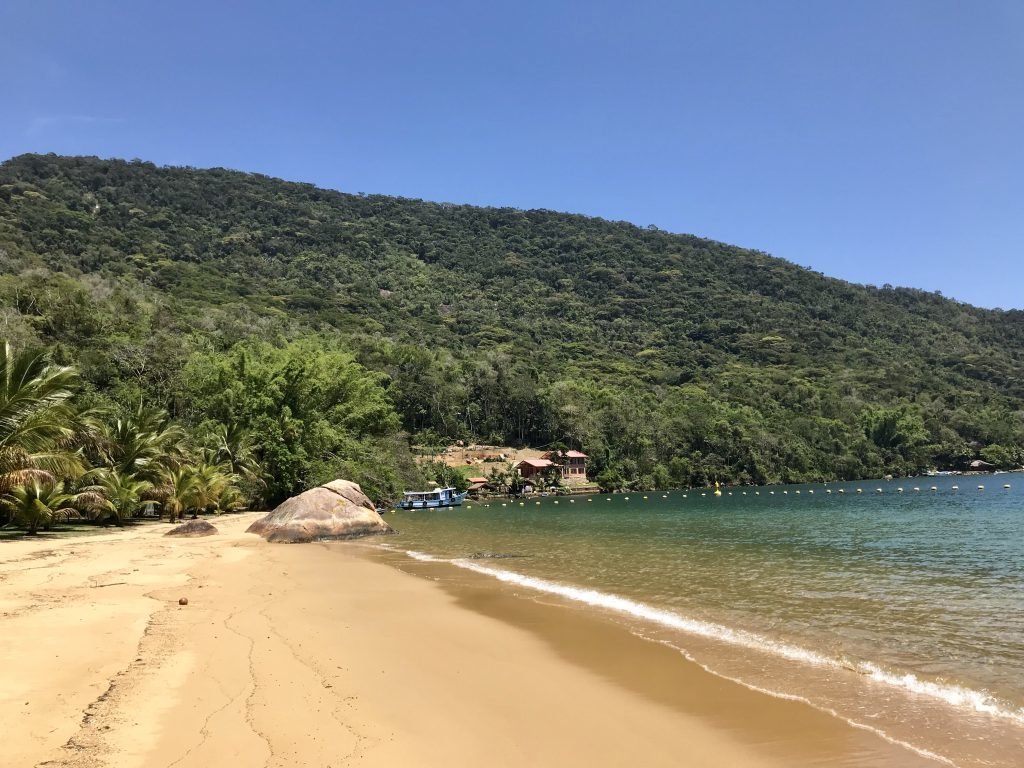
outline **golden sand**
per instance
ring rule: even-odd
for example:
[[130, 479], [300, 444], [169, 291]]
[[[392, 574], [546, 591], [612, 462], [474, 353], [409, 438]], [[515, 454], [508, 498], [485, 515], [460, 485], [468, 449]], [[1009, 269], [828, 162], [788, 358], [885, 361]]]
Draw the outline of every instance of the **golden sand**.
[[5, 766], [275, 767], [314, 766], [730, 766], [915, 766], [929, 763], [862, 730], [854, 729], [801, 703], [775, 699], [714, 677], [669, 649], [638, 639], [611, 621], [571, 606], [523, 599], [510, 588], [442, 564], [412, 562], [358, 543], [273, 545], [243, 532], [253, 514], [216, 519], [221, 535], [185, 541], [162, 538], [169, 525], [158, 524], [95, 537], [0, 544], [0, 718], [5, 736], [0, 761]]

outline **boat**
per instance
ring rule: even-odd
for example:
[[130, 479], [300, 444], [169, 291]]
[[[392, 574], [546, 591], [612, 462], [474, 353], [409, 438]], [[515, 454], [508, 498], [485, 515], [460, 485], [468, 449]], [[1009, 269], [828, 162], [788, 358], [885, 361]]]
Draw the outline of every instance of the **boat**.
[[459, 493], [452, 487], [436, 488], [431, 491], [415, 491], [405, 492], [402, 499], [396, 506], [401, 509], [425, 509], [461, 506], [466, 497], [466, 492]]

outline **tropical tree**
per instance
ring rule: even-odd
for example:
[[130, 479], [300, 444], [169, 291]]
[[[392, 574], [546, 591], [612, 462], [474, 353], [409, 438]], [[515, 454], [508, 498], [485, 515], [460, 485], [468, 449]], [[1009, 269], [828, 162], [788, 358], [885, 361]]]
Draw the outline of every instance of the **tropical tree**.
[[223, 499], [228, 500], [227, 492], [229, 488], [237, 488], [236, 484], [238, 476], [230, 472], [229, 465], [201, 461], [191, 467], [191, 485], [190, 506], [194, 512], [209, 510], [219, 510], [219, 502]]
[[117, 418], [103, 427], [99, 442], [98, 463], [115, 470], [122, 475], [157, 484], [166, 469], [179, 466], [186, 460], [185, 433], [181, 427], [171, 422], [166, 411], [141, 404], [127, 416]]
[[234, 421], [228, 424], [218, 423], [215, 427], [210, 438], [213, 449], [211, 460], [215, 463], [223, 465], [228, 474], [235, 476], [233, 482], [244, 486], [252, 498], [261, 499], [265, 496], [267, 485], [267, 476], [255, 454], [255, 446], [250, 432]]
[[506, 492], [510, 491], [514, 483], [516, 475], [515, 471], [503, 463], [499, 468], [492, 468], [488, 476], [491, 485], [500, 492]]
[[194, 468], [188, 465], [184, 465], [165, 469], [152, 493], [160, 502], [163, 509], [167, 511], [170, 523], [176, 522], [183, 513], [195, 503], [196, 493], [196, 486]]
[[78, 476], [84, 469], [81, 454], [74, 449], [76, 430], [76, 413], [71, 401], [79, 385], [78, 375], [72, 368], [50, 364], [42, 353], [27, 351], [15, 354], [7, 342], [0, 345], [0, 492], [12, 491], [21, 484], [35, 480], [45, 485], [56, 478]]
[[382, 472], [365, 456], [375, 455], [376, 443], [394, 435], [400, 424], [386, 393], [384, 377], [363, 367], [335, 343], [325, 346], [323, 340], [306, 339], [280, 347], [252, 341], [236, 345], [226, 356], [214, 353], [193, 355], [185, 370], [188, 402], [196, 420], [203, 417], [228, 425], [239, 425], [225, 435], [224, 455], [243, 478], [245, 474], [242, 458], [248, 443], [269, 482], [261, 494], [270, 503], [337, 477], [355, 463], [369, 475], [377, 475], [381, 492], [395, 492], [394, 457], [381, 454], [386, 472]]
[[154, 488], [150, 481], [137, 478], [131, 475], [121, 473], [116, 469], [100, 468], [89, 473], [96, 483], [91, 489], [102, 495], [103, 502], [95, 504], [95, 518], [102, 520], [112, 519], [116, 525], [121, 526], [124, 519], [132, 517], [147, 501], [146, 494]]
[[227, 485], [222, 488], [219, 495], [216, 500], [215, 507], [219, 512], [233, 512], [242, 510], [246, 508], [246, 502], [245, 497], [241, 490], [235, 485]]
[[62, 517], [66, 518], [78, 512], [74, 504], [76, 500], [75, 495], [64, 492], [63, 483], [47, 481], [38, 477], [33, 477], [0, 495], [0, 505], [6, 509], [15, 523], [27, 527], [27, 535], [37, 535], [40, 527], [47, 528]]
[[451, 487], [460, 492], [465, 491], [468, 487], [468, 482], [464, 474], [456, 469], [441, 461], [432, 461], [424, 468], [424, 474], [429, 482], [435, 482], [444, 487]]

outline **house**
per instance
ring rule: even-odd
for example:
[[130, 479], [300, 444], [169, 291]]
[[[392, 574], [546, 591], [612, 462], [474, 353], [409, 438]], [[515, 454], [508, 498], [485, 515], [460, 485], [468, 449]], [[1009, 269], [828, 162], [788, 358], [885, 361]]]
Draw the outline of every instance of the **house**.
[[544, 458], [559, 466], [562, 482], [566, 485], [580, 485], [589, 483], [586, 473], [586, 463], [587, 455], [579, 451], [569, 450], [567, 451], [554, 451], [544, 454]]
[[525, 481], [533, 483], [544, 476], [549, 469], [554, 466], [554, 462], [546, 458], [538, 459], [525, 459], [516, 464], [514, 468]]

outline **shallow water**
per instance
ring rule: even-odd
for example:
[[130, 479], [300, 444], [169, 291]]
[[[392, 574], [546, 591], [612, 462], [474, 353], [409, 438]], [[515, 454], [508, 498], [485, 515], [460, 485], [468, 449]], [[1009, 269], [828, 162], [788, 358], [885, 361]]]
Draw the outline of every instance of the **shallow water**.
[[707, 491], [637, 493], [470, 505], [454, 510], [388, 513], [387, 520], [402, 533], [387, 544], [420, 557], [443, 559], [523, 588], [521, 594], [538, 599], [568, 599], [627, 624], [635, 633], [669, 645], [715, 673], [774, 694], [798, 698], [916, 750], [956, 765], [1020, 766], [1024, 756], [1024, 473], [981, 477], [929, 478], [837, 484], [725, 489], [720, 498]]

